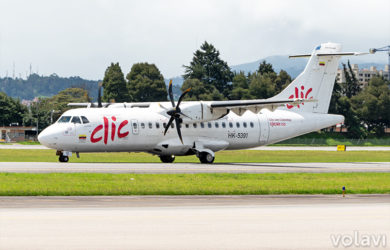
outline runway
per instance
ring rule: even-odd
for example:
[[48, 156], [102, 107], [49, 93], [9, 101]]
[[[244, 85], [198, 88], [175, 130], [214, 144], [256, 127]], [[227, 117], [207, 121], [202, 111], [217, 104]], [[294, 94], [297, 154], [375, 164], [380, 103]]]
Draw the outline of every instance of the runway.
[[[259, 147], [255, 147], [248, 150], [253, 150], [276, 151], [292, 151], [296, 150], [301, 151], [301, 150], [314, 151], [337, 151], [337, 146], [263, 146]], [[11, 144], [0, 144], [0, 149], [18, 149], [22, 150], [37, 149], [47, 149], [54, 150], [42, 145], [33, 145]], [[349, 151], [390, 151], [390, 146], [347, 146], [346, 150]]]
[[390, 195], [348, 195], [344, 198], [332, 195], [295, 195], [291, 196], [162, 196], [102, 197], [0, 197], [0, 249], [185, 249], [332, 249], [343, 246], [332, 241], [332, 236], [353, 235], [355, 231], [364, 234], [384, 237], [388, 240], [380, 243], [386, 246], [390, 235]]
[[0, 162], [0, 172], [21, 173], [79, 173], [83, 172], [94, 173], [123, 173], [170, 174], [185, 173], [189, 174], [196, 173], [285, 173], [308, 172], [312, 173], [331, 172], [390, 172], [390, 162], [370, 162], [340, 163], [216, 163], [207, 165], [198, 163], [106, 163], [69, 163], [47, 162]]

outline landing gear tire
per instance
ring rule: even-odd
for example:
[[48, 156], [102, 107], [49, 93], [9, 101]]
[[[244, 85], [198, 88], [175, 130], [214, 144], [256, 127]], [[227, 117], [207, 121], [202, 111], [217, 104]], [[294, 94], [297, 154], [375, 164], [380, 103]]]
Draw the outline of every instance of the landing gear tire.
[[69, 157], [68, 156], [60, 155], [59, 157], [59, 161], [62, 162], [68, 162], [69, 161]]
[[201, 152], [203, 153], [200, 153], [199, 158], [201, 163], [206, 164], [210, 164], [214, 162], [215, 157], [209, 153], [205, 152]]
[[175, 156], [173, 155], [162, 155], [161, 154], [160, 159], [163, 163], [170, 163], [174, 162], [175, 158]]

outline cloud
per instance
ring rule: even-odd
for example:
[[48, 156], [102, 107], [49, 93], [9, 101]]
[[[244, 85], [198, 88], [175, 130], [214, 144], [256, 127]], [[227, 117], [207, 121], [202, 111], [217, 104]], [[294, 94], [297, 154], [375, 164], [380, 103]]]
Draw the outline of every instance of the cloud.
[[[316, 44], [329, 41], [341, 42], [346, 50], [366, 50], [371, 47], [380, 47], [390, 43], [390, 18], [388, 14], [390, 1], [382, 1], [283, 1], [279, 0], [267, 1], [202, 1], [181, 1], [177, 0], [157, 1], [110, 1], [106, 0], [94, 1], [66, 1], [40, 0], [38, 1], [7, 1], [2, 4], [2, 14], [0, 18], [0, 76], [4, 76], [7, 69], [10, 75], [14, 61], [17, 71], [25, 75], [31, 62], [35, 71], [38, 65], [41, 74], [56, 73], [63, 76], [78, 75], [91, 79], [102, 79], [105, 68], [112, 62], [120, 62], [125, 75], [130, 69], [132, 64], [138, 62], [148, 62], [155, 63], [166, 77], [172, 77], [183, 73], [182, 65], [190, 62], [193, 52], [206, 40], [212, 43], [220, 50], [222, 58], [232, 65], [256, 60], [269, 55], [298, 53], [311, 51]], [[375, 57], [385, 61], [387, 56], [383, 54]]]

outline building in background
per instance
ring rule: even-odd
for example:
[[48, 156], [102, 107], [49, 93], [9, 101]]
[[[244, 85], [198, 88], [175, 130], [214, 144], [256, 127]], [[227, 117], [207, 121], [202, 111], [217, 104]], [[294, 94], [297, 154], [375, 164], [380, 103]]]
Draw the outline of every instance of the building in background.
[[0, 142], [18, 142], [27, 140], [32, 141], [37, 139], [37, 136], [36, 127], [16, 126], [2, 126], [4, 127], [0, 127]]
[[[355, 76], [362, 85], [364, 87], [373, 77], [378, 76], [383, 76], [385, 80], [386, 79], [390, 79], [389, 65], [385, 65], [385, 66], [384, 70], [377, 70], [376, 66], [371, 66], [370, 69], [359, 69], [358, 64], [351, 64], [352, 70], [355, 75]], [[341, 67], [337, 71], [337, 83], [341, 83], [346, 81], [344, 71]]]

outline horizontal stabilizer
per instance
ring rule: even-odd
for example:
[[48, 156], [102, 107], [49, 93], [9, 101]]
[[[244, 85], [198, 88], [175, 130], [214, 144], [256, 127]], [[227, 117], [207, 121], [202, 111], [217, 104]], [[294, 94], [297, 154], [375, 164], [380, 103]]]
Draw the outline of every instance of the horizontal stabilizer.
[[[314, 54], [314, 55], [319, 57], [328, 56], [357, 56], [366, 55], [370, 53], [368, 52], [341, 52], [337, 53], [322, 53]], [[313, 55], [309, 54], [299, 54], [297, 55], [292, 55], [288, 57], [291, 58], [297, 58], [306, 57], [310, 57]]]

